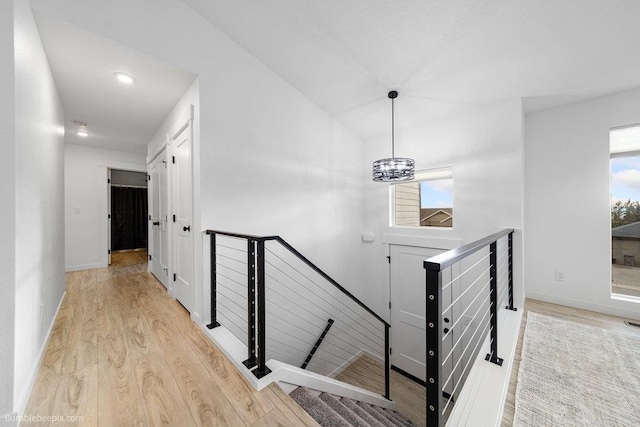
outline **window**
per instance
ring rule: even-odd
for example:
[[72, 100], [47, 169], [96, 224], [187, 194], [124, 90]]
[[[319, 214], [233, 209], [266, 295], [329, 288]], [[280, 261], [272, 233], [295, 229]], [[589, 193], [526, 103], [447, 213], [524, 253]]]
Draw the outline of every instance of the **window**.
[[451, 168], [417, 172], [415, 181], [407, 183], [392, 185], [393, 214], [394, 212], [392, 225], [399, 226], [453, 228], [453, 182]]
[[612, 283], [611, 291], [615, 294], [634, 297], [640, 297], [640, 126], [634, 126], [615, 129], [611, 130], [610, 137], [611, 193], [611, 257], [612, 267], [611, 271]]

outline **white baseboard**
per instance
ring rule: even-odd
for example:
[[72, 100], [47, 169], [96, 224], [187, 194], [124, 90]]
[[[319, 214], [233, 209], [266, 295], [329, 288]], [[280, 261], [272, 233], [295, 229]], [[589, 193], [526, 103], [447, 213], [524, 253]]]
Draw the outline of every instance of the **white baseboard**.
[[201, 319], [199, 314], [195, 312], [191, 312], [193, 313], [190, 313], [190, 317], [192, 321], [193, 321], [198, 325], [202, 324], [201, 323]]
[[259, 391], [273, 382], [280, 382], [298, 386], [305, 386], [313, 390], [330, 393], [335, 395], [363, 401], [383, 408], [396, 409], [396, 404], [380, 395], [322, 375], [271, 359], [266, 364], [272, 372], [259, 380], [242, 362], [247, 357], [247, 346], [223, 326], [220, 326], [210, 330], [204, 326], [200, 326], [205, 333], [227, 357], [254, 388]]
[[631, 319], [640, 320], [640, 303], [636, 310], [627, 309], [616, 306], [612, 306], [601, 304], [597, 304], [590, 302], [577, 299], [572, 299], [560, 297], [554, 295], [528, 291], [526, 291], [526, 298], [528, 298], [551, 303], [586, 310], [593, 311], [619, 317], [625, 317]]
[[326, 392], [334, 395], [364, 402], [384, 408], [395, 410], [397, 409], [395, 402], [388, 400], [382, 396], [373, 392], [312, 372], [281, 362], [272, 359], [267, 362], [267, 366], [273, 371], [264, 378], [272, 377], [269, 382], [281, 382], [300, 386], [304, 386], [316, 392]]
[[96, 263], [92, 264], [79, 265], [71, 266], [66, 266], [65, 268], [65, 272], [69, 272], [85, 270], [92, 269], [101, 268], [104, 266], [100, 263]]
[[47, 346], [51, 337], [52, 329], [60, 309], [62, 303], [66, 294], [66, 290], [62, 296], [47, 332], [47, 337], [40, 349], [38, 361], [31, 373], [29, 377], [29, 384], [17, 401], [15, 407], [15, 414], [17, 414], [19, 419], [23, 416], [38, 373], [41, 367]]

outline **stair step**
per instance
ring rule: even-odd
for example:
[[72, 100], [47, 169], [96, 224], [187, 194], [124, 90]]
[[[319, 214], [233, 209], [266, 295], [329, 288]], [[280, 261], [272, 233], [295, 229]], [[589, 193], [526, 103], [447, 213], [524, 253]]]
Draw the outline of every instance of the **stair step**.
[[350, 425], [346, 420], [322, 400], [309, 391], [306, 387], [299, 387], [289, 395], [319, 424], [324, 427], [349, 427]]
[[353, 400], [344, 397], [340, 399], [341, 404], [342, 403], [355, 413], [361, 418], [366, 421], [368, 425], [378, 427], [384, 427], [384, 425], [378, 421], [366, 411], [357, 405]]
[[408, 427], [412, 427], [414, 424], [400, 413], [389, 409], [385, 409], [377, 407], [375, 408], [379, 411], [380, 411], [384, 412], [387, 416], [391, 417], [396, 420], [399, 424]]
[[346, 420], [351, 425], [357, 427], [368, 427], [369, 424], [337, 399], [327, 393], [323, 393], [318, 397], [326, 403]]
[[359, 402], [356, 404], [360, 407], [373, 417], [385, 427], [394, 427], [398, 425], [398, 424], [390, 419], [385, 415], [379, 413], [375, 408], [368, 404], [363, 402]]
[[375, 406], [343, 397], [339, 399], [328, 393], [313, 392], [305, 387], [299, 387], [289, 394], [314, 420], [324, 427], [346, 427], [350, 426], [359, 427], [413, 427], [413, 423], [396, 411]]

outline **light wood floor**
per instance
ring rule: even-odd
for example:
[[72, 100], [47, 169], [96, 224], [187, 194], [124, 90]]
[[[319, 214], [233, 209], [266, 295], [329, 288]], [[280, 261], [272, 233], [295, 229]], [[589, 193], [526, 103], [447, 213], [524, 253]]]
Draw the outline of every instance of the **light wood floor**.
[[[293, 400], [273, 384], [261, 392], [256, 392], [226, 358], [192, 321], [184, 308], [168, 296], [163, 286], [146, 271], [146, 253], [133, 252], [112, 255], [112, 267], [67, 273], [67, 291], [54, 325], [39, 373], [25, 413], [26, 416], [81, 416], [80, 421], [66, 425], [137, 426], [172, 425], [288, 426], [317, 425]], [[527, 299], [502, 425], [511, 427], [513, 420], [515, 393], [526, 313], [532, 311], [610, 329], [631, 330], [620, 318]], [[398, 403], [400, 411], [419, 425], [424, 425], [425, 388], [393, 371], [391, 375], [391, 397]], [[345, 371], [342, 376], [351, 383], [371, 389], [380, 385], [353, 383], [370, 380]], [[26, 422], [22, 425], [49, 425], [49, 422]], [[57, 419], [53, 424], [65, 425]]]
[[[393, 370], [390, 373], [390, 397], [397, 405], [397, 410], [410, 420], [417, 426], [426, 426], [426, 388], [421, 385]], [[338, 380], [384, 395], [384, 365], [367, 355], [363, 355], [341, 372], [335, 378]], [[450, 411], [445, 415], [448, 417]]]
[[627, 326], [622, 318], [584, 310], [534, 300], [526, 299], [525, 304], [523, 318], [521, 325], [510, 381], [502, 422], [503, 427], [512, 427], [515, 408], [515, 395], [517, 384], [517, 380], [521, 357], [521, 353], [524, 331], [526, 324], [528, 311], [556, 317], [605, 329], [623, 331], [627, 333], [636, 333], [640, 336], [640, 329]]
[[[79, 416], [79, 422], [67, 423], [56, 421], [54, 425], [147, 426], [165, 425], [172, 426], [212, 425], [233, 426], [317, 426], [316, 422], [274, 384], [257, 393], [228, 360], [190, 319], [185, 309], [167, 295], [165, 288], [146, 271], [146, 253], [132, 252], [113, 255], [112, 267], [67, 273], [67, 291], [54, 325], [39, 373], [24, 416]], [[25, 422], [21, 425], [50, 425], [45, 422]]]

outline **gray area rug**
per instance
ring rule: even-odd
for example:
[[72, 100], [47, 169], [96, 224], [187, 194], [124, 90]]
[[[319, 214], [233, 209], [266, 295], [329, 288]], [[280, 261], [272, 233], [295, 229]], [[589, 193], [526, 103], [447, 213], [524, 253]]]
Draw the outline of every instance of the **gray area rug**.
[[623, 426], [640, 427], [640, 336], [608, 330], [529, 312], [524, 337], [516, 392], [514, 426]]

